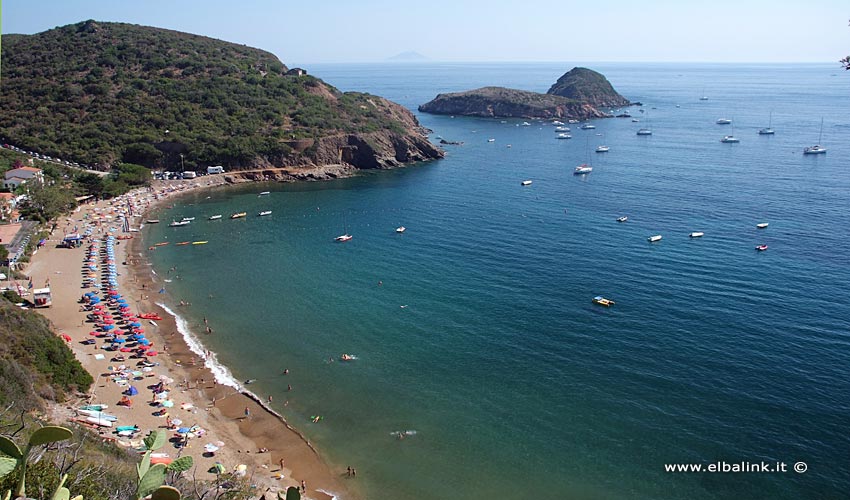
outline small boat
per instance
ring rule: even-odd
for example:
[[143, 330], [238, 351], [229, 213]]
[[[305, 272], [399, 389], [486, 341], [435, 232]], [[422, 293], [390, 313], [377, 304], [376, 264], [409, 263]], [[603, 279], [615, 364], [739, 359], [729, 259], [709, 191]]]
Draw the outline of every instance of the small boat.
[[406, 227], [402, 226], [400, 226], [394, 230], [398, 233], [403, 233], [406, 231]]
[[526, 186], [531, 185], [533, 181], [531, 180], [525, 180], [521, 182], [522, 187], [523, 186]]
[[195, 217], [184, 217], [183, 216], [182, 221], [188, 221], [190, 222], [195, 220]]
[[637, 131], [637, 135], [642, 136], [647, 136], [652, 135], [652, 133], [651, 129], [647, 128], [642, 128]]
[[160, 223], [160, 220], [158, 219], [149, 219], [145, 221], [145, 222], [149, 224], [153, 224]]
[[628, 217], [626, 216], [621, 216], [616, 219], [616, 221], [622, 223], [622, 222], [626, 222], [628, 219]]
[[494, 138], [491, 138], [487, 140], [488, 143], [492, 143], [496, 141], [495, 140]]
[[272, 211], [268, 210], [269, 211], [263, 211], [259, 212], [258, 216], [267, 216], [272, 214]]
[[564, 125], [564, 122], [557, 120], [553, 120], [552, 123], [554, 125], [561, 126], [559, 125]]
[[590, 123], [585, 123], [580, 126], [581, 129], [586, 130], [590, 129], [594, 129], [596, 128], [595, 125], [589, 124]]
[[720, 141], [720, 142], [725, 143], [739, 143], [740, 141], [739, 139], [731, 135], [725, 135]]
[[557, 126], [559, 127], [555, 127], [554, 131], [557, 132], [569, 132], [572, 130], [568, 127], [564, 126]]
[[696, 238], [704, 236], [704, 232], [691, 232], [689, 235], [690, 238]]
[[608, 146], [604, 145], [601, 145], [596, 148], [595, 152], [599, 153], [608, 152], [610, 148]]
[[651, 242], [656, 242], [661, 240], [662, 239], [662, 235], [655, 235], [648, 237], [648, 241]]
[[706, 101], [710, 99], [706, 96], [701, 96], [699, 99], [699, 100], [704, 101]]
[[78, 409], [76, 412], [82, 415], [99, 419], [107, 421], [114, 422], [118, 420], [118, 417], [114, 415], [103, 413], [102, 411]]
[[528, 122], [522, 122], [521, 126], [530, 126], [532, 125]]
[[769, 118], [769, 122], [768, 127], [760, 129], [758, 133], [760, 134], [758, 135], [774, 135], [775, 133], [771, 126], [772, 122], [772, 113], [771, 111]]
[[579, 121], [575, 119], [569, 119], [568, 122], [570, 124], [575, 124], [579, 123]]
[[190, 242], [188, 241], [183, 241], [185, 242], [180, 242], [175, 244], [175, 246], [181, 246], [190, 244]]
[[160, 242], [153, 245], [156, 247], [164, 246], [169, 244], [169, 242]]
[[732, 120], [730, 119], [724, 118], [720, 118], [716, 120], [716, 124], [725, 125], [731, 124], [732, 122]]
[[763, 229], [768, 227], [769, 223], [765, 222], [766, 223], [759, 223], [755, 226], [759, 229]]
[[611, 307], [610, 306], [615, 304], [616, 303], [612, 300], [608, 299], [601, 296], [597, 296], [592, 299], [593, 303], [607, 307]]
[[765, 251], [768, 249], [768, 245], [764, 244], [754, 247], [758, 251]]
[[222, 218], [222, 215], [218, 214], [216, 215], [210, 216], [208, 220], [218, 220]]
[[204, 240], [202, 241], [198, 241], [192, 242], [192, 245], [202, 245], [208, 243], [208, 240]]
[[352, 361], [356, 359], [356, 357], [348, 354], [347, 353], [343, 353], [340, 357], [340, 360], [343, 361]]
[[592, 172], [592, 166], [591, 166], [587, 164], [583, 164], [576, 167], [575, 167], [574, 171], [574, 175], [578, 175], [587, 174]]
[[102, 427], [113, 427], [113, 422], [111, 421], [95, 417], [86, 417], [85, 421], [92, 424]]
[[823, 147], [819, 144], [822, 142], [823, 120], [822, 117], [821, 123], [818, 142], [816, 145], [809, 147], [804, 148], [803, 154], [824, 154], [828, 151]]
[[191, 223], [191, 221], [172, 221], [169, 225], [169, 227], [176, 227], [183, 226], [187, 225]]
[[557, 135], [556, 138], [560, 140], [563, 139], [571, 139], [572, 137], [570, 134], [566, 133], [561, 133]]
[[260, 192], [258, 196], [270, 195], [270, 191], [262, 191], [264, 192]]
[[338, 242], [346, 242], [352, 239], [353, 237], [352, 235], [348, 234], [338, 236], [333, 239]]
[[80, 410], [101, 411], [108, 408], [108, 405], [104, 404], [92, 404], [88, 405], [85, 405], [79, 408]]
[[640, 119], [636, 118], [632, 118], [631, 122], [636, 123], [640, 122]]
[[230, 216], [231, 219], [243, 218], [247, 216], [247, 213], [245, 212], [238, 212], [240, 213], [235, 213]]

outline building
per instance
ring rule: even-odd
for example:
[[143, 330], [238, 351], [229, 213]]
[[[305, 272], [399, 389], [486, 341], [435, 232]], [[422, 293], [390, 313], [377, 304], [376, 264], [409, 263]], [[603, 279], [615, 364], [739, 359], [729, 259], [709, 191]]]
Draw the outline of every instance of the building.
[[41, 169], [32, 167], [21, 167], [9, 170], [5, 174], [4, 187], [8, 189], [14, 190], [22, 184], [29, 182], [34, 182], [43, 183], [44, 181], [43, 171]]
[[291, 69], [285, 73], [285, 76], [305, 76], [307, 73], [307, 71], [301, 68], [293, 68]]

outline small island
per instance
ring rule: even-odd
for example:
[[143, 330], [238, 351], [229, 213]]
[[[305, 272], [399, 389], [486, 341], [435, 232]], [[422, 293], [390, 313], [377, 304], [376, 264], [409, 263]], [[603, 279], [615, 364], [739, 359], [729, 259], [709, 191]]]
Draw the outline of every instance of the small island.
[[420, 106], [419, 111], [428, 113], [470, 116], [510, 118], [538, 118], [549, 119], [558, 118], [582, 120], [611, 116], [598, 108], [626, 106], [632, 104], [617, 92], [602, 74], [586, 68], [574, 68], [558, 79], [546, 94], [501, 87], [486, 87], [463, 92], [440, 94], [433, 100]]

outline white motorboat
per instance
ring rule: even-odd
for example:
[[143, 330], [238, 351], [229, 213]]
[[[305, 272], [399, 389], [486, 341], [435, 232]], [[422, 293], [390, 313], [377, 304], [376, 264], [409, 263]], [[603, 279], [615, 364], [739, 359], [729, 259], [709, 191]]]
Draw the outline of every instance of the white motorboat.
[[521, 126], [530, 126], [532, 125], [528, 122], [523, 122], [522, 121]]
[[581, 129], [586, 130], [590, 129], [594, 129], [596, 128], [595, 125], [589, 124], [590, 123], [585, 123], [580, 126]]
[[572, 137], [570, 134], [566, 133], [561, 133], [557, 135], [556, 138], [560, 140], [567, 139], [571, 139]]
[[398, 226], [395, 231], [398, 233], [403, 233], [406, 231], [406, 227], [402, 226]]
[[611, 149], [607, 146], [605, 145], [601, 145], [596, 148], [595, 152], [598, 153], [608, 152]]
[[689, 235], [690, 238], [698, 238], [704, 236], [704, 232], [691, 232]]
[[352, 235], [348, 234], [338, 236], [333, 239], [338, 242], [346, 242], [352, 239], [353, 237]]
[[532, 180], [525, 180], [521, 182], [522, 187], [523, 186], [527, 186], [532, 184]]
[[652, 135], [652, 130], [648, 128], [641, 128], [637, 131], [636, 135], [643, 136], [647, 136]]
[[759, 229], [763, 229], [768, 227], [769, 223], [765, 222], [763, 223], [759, 223], [755, 226]]
[[592, 172], [592, 166], [591, 166], [587, 164], [582, 164], [574, 168], [574, 174], [577, 175], [587, 174]]
[[495, 139], [494, 138], [490, 138], [486, 141], [489, 143], [491, 143], [495, 142]]
[[158, 219], [149, 219], [145, 221], [148, 224], [153, 224], [158, 223], [161, 221]]
[[184, 217], [183, 216], [182, 221], [188, 221], [190, 222], [195, 220], [195, 217]]
[[263, 211], [259, 212], [258, 216], [267, 216], [272, 214], [272, 211], [270, 210], [266, 211]]
[[622, 223], [622, 222], [626, 222], [628, 219], [628, 217], [626, 216], [622, 216], [618, 218], [617, 217], [616, 221]]
[[270, 191], [262, 191], [264, 192], [260, 192], [258, 196], [270, 195]]
[[720, 141], [720, 142], [725, 143], [737, 143], [741, 141], [737, 138], [731, 135], [725, 135]]
[[699, 99], [699, 100], [704, 101], [706, 101], [710, 99], [706, 96], [701, 96]]
[[720, 118], [716, 120], [716, 124], [725, 125], [731, 124], [732, 122], [732, 120], [730, 119], [724, 118]]
[[222, 218], [222, 215], [218, 214], [209, 217], [208, 220], [218, 220]]
[[564, 125], [564, 122], [558, 120], [554, 120], [553, 119], [552, 124], [557, 126]]
[[771, 111], [769, 118], [769, 122], [768, 127], [760, 129], [758, 133], [760, 134], [758, 135], [774, 135], [775, 133], [771, 126], [772, 122], [772, 113]]
[[661, 240], [662, 239], [662, 235], [655, 235], [648, 237], [648, 241], [651, 242], [656, 242]]
[[554, 131], [557, 132], [569, 132], [571, 131], [570, 127], [562, 126], [557, 126], [559, 127], [555, 127]]
[[183, 226], [187, 225], [191, 223], [191, 221], [172, 221], [169, 225], [169, 227], [176, 227]]

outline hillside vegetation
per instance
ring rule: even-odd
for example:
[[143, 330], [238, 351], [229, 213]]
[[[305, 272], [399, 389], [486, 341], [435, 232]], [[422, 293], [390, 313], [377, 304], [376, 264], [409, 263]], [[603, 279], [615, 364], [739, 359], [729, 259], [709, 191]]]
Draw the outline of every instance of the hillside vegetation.
[[418, 135], [416, 119], [402, 107], [373, 95], [350, 92], [344, 93], [312, 76], [287, 76], [288, 68], [270, 52], [182, 32], [127, 24], [87, 21], [32, 35], [5, 35], [2, 46], [2, 87], [0, 97], [0, 136], [4, 141], [34, 151], [87, 164], [105, 166], [120, 162], [177, 170], [222, 163], [232, 169], [328, 162], [316, 155], [316, 145], [322, 138], [343, 135], [387, 134], [413, 152], [398, 159], [402, 162], [441, 156]]

